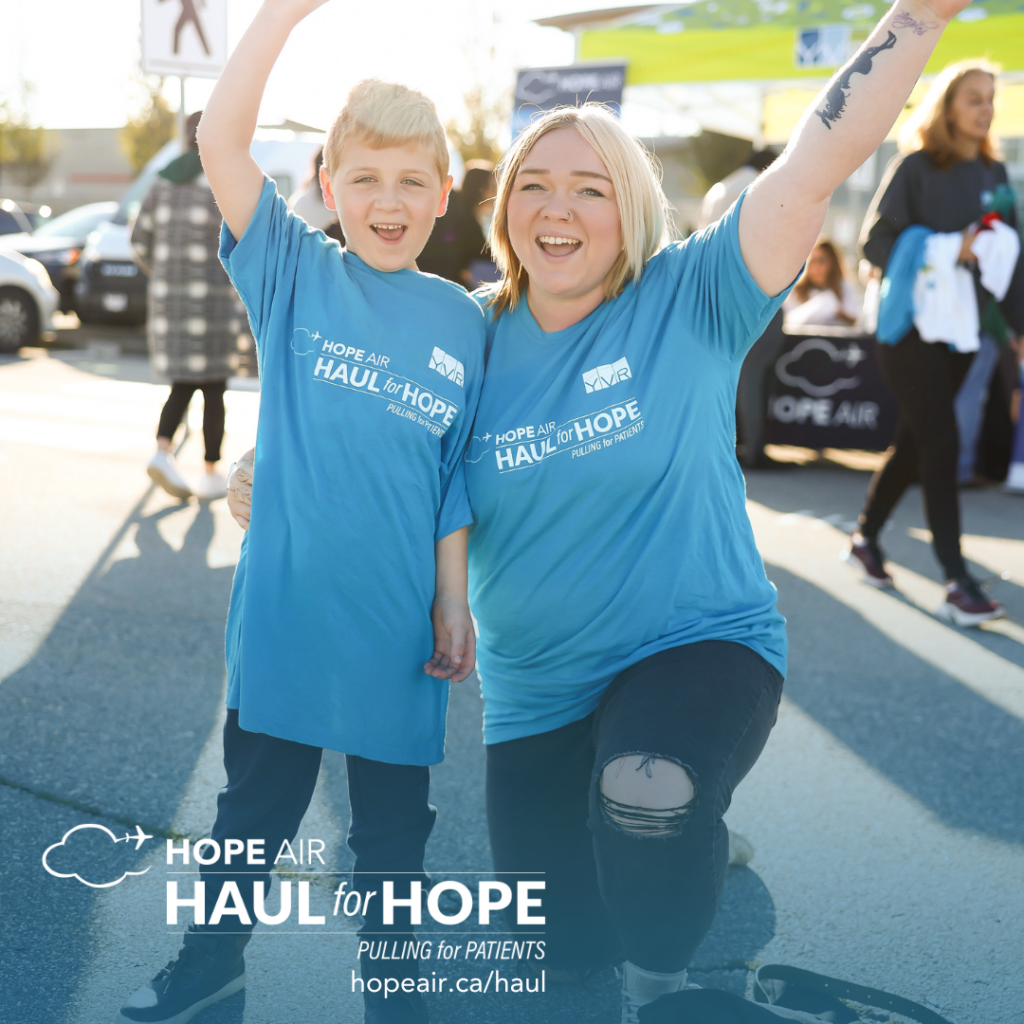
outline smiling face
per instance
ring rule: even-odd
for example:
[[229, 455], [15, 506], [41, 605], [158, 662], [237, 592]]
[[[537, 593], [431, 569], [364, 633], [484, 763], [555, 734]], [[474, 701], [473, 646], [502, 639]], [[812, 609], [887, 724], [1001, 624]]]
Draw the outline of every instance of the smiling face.
[[436, 217], [444, 214], [452, 181], [450, 176], [442, 183], [435, 159], [424, 145], [413, 141], [405, 145], [376, 149], [355, 139], [346, 142], [338, 169], [329, 177], [325, 168], [321, 169], [321, 185], [326, 206], [337, 210], [347, 248], [374, 269], [389, 272], [413, 266], [429, 237]]
[[965, 75], [957, 86], [947, 111], [947, 118], [951, 134], [954, 138], [958, 136], [976, 142], [984, 141], [989, 132], [994, 114], [994, 101], [995, 81], [993, 76], [983, 71], [974, 71]]
[[527, 299], [536, 316], [539, 306], [569, 303], [597, 306], [604, 297], [605, 282], [623, 247], [621, 223], [613, 186], [605, 163], [574, 128], [568, 127], [551, 131], [539, 138], [525, 159], [511, 187], [507, 210], [509, 242], [528, 275]]

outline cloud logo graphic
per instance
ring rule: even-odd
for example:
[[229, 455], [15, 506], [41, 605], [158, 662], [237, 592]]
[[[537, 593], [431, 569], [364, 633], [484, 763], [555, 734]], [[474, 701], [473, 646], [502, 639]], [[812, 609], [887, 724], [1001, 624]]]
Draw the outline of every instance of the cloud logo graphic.
[[[827, 338], [814, 337], [803, 340], [791, 351], [783, 355], [776, 363], [776, 375], [782, 383], [799, 388], [810, 396], [818, 398], [832, 397], [842, 391], [858, 387], [862, 383], [859, 376], [842, 377], [836, 375], [837, 364], [844, 364], [846, 368], [853, 369], [860, 362], [868, 357], [866, 352], [853, 341], [847, 349], [839, 349]], [[798, 366], [806, 355], [806, 361], [803, 366]], [[816, 380], [807, 379], [812, 372]]]
[[117, 885], [127, 877], [141, 875], [149, 871], [148, 867], [142, 871], [125, 871], [115, 880], [101, 883], [89, 881], [77, 872], [60, 872], [51, 867], [47, 860], [52, 851], [65, 845], [70, 837], [81, 830], [90, 829], [98, 830], [104, 833], [115, 843], [131, 840], [136, 841], [136, 850], [138, 850], [144, 840], [153, 837], [146, 835], [137, 825], [138, 833], [137, 837], [126, 835], [119, 839], [108, 829], [104, 826], [96, 824], [83, 824], [74, 827], [66, 832], [60, 842], [50, 845], [42, 855], [42, 863], [45, 870], [54, 877], [63, 878], [74, 878], [84, 885], [94, 888], [108, 888]]
[[308, 355], [314, 352], [317, 347], [316, 343], [323, 337], [317, 331], [314, 335], [304, 328], [295, 328], [291, 339], [290, 346], [294, 353], [301, 356]]

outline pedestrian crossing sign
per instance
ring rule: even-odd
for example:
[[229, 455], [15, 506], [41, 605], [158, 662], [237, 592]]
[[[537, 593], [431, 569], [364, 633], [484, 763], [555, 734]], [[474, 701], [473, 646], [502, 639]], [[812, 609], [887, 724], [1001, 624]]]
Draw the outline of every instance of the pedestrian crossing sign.
[[152, 74], [215, 78], [220, 75], [227, 58], [227, 0], [142, 0], [142, 71]]

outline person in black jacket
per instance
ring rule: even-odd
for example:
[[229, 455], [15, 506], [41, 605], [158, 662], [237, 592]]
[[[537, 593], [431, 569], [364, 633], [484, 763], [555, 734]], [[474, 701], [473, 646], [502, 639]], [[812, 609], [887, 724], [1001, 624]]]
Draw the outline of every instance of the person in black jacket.
[[[913, 224], [941, 233], [963, 232], [961, 261], [974, 268], [979, 311], [983, 314], [992, 297], [981, 287], [971, 249], [982, 215], [994, 211], [1016, 228], [1015, 199], [989, 133], [993, 115], [995, 71], [983, 61], [964, 61], [945, 69], [900, 135], [901, 151], [890, 164], [865, 219], [860, 245], [865, 258], [883, 271], [899, 235]], [[863, 569], [867, 581], [880, 588], [893, 585], [878, 544], [879, 533], [908, 485], [919, 479], [935, 551], [947, 581], [947, 599], [938, 612], [963, 627], [1003, 616], [1003, 606], [987, 598], [969, 574], [960, 549], [960, 513], [956, 479], [959, 444], [953, 401], [974, 356], [941, 343], [927, 343], [912, 329], [894, 345], [879, 344], [876, 349], [883, 375], [899, 406], [900, 417], [889, 459], [874, 476], [847, 555]], [[1023, 292], [1020, 263], [1002, 308], [1017, 332], [1024, 328]]]

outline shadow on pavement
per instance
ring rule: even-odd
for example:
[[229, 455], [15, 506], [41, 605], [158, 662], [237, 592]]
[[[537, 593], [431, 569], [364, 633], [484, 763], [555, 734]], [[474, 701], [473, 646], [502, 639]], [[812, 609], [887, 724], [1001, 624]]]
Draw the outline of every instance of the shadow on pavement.
[[785, 694], [854, 752], [949, 825], [1014, 842], [1024, 842], [1024, 764], [1019, 755], [1024, 746], [1024, 723], [923, 661], [870, 626], [861, 616], [805, 581], [771, 564], [767, 572], [780, 591], [779, 607], [789, 622], [790, 654]]
[[[42, 800], [9, 786], [0, 786], [6, 849], [16, 849], [24, 859], [3, 862], [3, 910], [5, 922], [20, 922], [19, 951], [4, 942], [0, 966], [4, 1024], [52, 1024], [61, 1020], [71, 1001], [88, 943], [88, 928], [96, 890], [43, 872], [38, 856], [75, 823], [104, 822], [118, 834], [126, 828], [115, 817], [167, 829], [223, 700], [223, 627], [234, 568], [208, 568], [205, 554], [215, 531], [213, 517], [207, 506], [176, 506], [143, 516], [147, 493], [54, 626], [34, 657], [0, 685], [0, 776], [11, 783], [58, 798]], [[174, 551], [156, 528], [160, 519], [180, 513], [195, 515], [180, 551]], [[139, 555], [107, 561], [133, 534]]]

